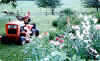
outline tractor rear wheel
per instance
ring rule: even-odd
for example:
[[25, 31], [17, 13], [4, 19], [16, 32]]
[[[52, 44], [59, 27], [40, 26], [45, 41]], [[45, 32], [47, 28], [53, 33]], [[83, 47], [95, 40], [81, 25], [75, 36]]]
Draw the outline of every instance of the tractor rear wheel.
[[25, 38], [20, 38], [20, 43], [19, 41], [20, 45], [24, 45], [26, 43], [25, 39], [26, 40]]

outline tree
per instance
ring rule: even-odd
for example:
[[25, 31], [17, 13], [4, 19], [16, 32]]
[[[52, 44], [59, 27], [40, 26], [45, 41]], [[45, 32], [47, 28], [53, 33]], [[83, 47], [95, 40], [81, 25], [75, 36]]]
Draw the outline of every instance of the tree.
[[61, 5], [60, 1], [62, 0], [36, 0], [37, 5], [40, 7], [46, 8], [50, 8], [52, 12], [52, 15], [54, 15], [55, 8]]
[[13, 7], [14, 7], [18, 6], [16, 4], [16, 0], [1, 0], [0, 3], [2, 4], [6, 4], [11, 3]]
[[92, 8], [96, 8], [97, 11], [97, 13], [100, 7], [100, 1], [98, 0], [81, 0], [81, 4], [82, 3], [84, 7]]

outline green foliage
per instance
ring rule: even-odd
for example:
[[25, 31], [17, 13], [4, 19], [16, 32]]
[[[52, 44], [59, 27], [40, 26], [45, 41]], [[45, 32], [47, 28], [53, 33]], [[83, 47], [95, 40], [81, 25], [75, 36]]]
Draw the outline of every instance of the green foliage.
[[55, 8], [61, 5], [61, 0], [36, 0], [36, 4], [40, 7], [47, 8], [51, 8], [52, 14], [53, 16], [54, 14]]
[[96, 13], [95, 16], [98, 20], [97, 24], [100, 24], [100, 14], [98, 13]]
[[49, 40], [53, 40], [57, 34], [55, 33], [57, 32], [49, 32]]
[[7, 4], [11, 2], [16, 2], [16, 0], [1, 0], [1, 3], [3, 3]]
[[73, 10], [69, 8], [65, 8], [67, 9], [63, 9], [61, 12], [60, 10], [60, 14], [61, 16], [64, 15], [70, 16], [75, 14]]
[[80, 18], [77, 17], [79, 16], [71, 16], [70, 19], [71, 17], [70, 23], [73, 25], [79, 25], [81, 23], [82, 19]]
[[58, 27], [58, 22], [59, 21], [55, 20], [52, 22], [52, 26], [57, 27]]
[[64, 30], [66, 26], [67, 22], [66, 21], [66, 17], [60, 17], [62, 18], [58, 18], [58, 29], [60, 29]]
[[40, 7], [47, 8], [45, 7], [55, 8], [60, 5], [61, 5], [60, 0], [36, 0], [36, 4]]
[[[43, 39], [35, 38], [35, 41], [30, 44], [27, 46], [26, 47], [23, 51], [24, 51], [25, 57], [24, 55], [25, 61], [29, 61], [30, 58], [30, 61], [61, 61], [65, 60], [66, 56], [66, 54], [62, 49], [58, 48], [58, 46], [55, 47], [54, 45], [50, 44], [50, 42], [47, 36], [45, 37], [41, 38]], [[28, 57], [28, 55], [29, 55], [29, 56]]]
[[67, 17], [70, 17], [70, 24], [73, 25], [79, 25], [81, 23], [82, 19], [77, 17], [79, 16], [75, 14], [77, 14], [78, 13], [69, 8], [67, 8], [65, 9], [61, 11], [60, 10], [60, 15], [57, 19], [52, 22], [52, 24], [55, 28], [56, 27], [61, 30], [61, 29], [64, 30], [66, 29], [67, 23]]
[[1, 0], [0, 3], [2, 4], [6, 4], [10, 3], [12, 6], [12, 7], [16, 8], [17, 4], [16, 5], [16, 0]]
[[52, 26], [56, 27], [61, 30], [62, 28], [64, 30], [66, 26], [67, 22], [66, 21], [66, 16], [61, 16], [63, 17], [59, 17], [56, 21], [55, 19], [52, 23]]

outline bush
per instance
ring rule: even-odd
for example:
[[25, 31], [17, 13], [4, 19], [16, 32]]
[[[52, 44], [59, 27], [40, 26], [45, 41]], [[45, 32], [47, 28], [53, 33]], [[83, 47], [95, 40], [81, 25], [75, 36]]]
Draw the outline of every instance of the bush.
[[82, 19], [78, 18], [75, 16], [71, 16], [71, 21], [69, 22], [73, 25], [79, 25], [81, 23]]
[[61, 16], [63, 17], [59, 17], [56, 21], [55, 19], [52, 23], [52, 26], [56, 27], [61, 30], [62, 29], [64, 29], [67, 23], [66, 20], [66, 16]]
[[52, 26], [57, 27], [58, 27], [58, 22], [59, 21], [55, 20], [52, 22]]
[[96, 15], [95, 15], [98, 20], [97, 24], [100, 24], [100, 14], [96, 13]]
[[66, 21], [66, 17], [64, 16], [60, 18], [58, 18], [58, 29], [64, 29], [67, 23]]
[[68, 8], [65, 9], [61, 11], [60, 12], [61, 17], [63, 15], [65, 15], [70, 16], [74, 14], [74, 11], [72, 9]]
[[49, 40], [53, 40], [55, 38], [56, 34], [56, 32], [49, 32]]

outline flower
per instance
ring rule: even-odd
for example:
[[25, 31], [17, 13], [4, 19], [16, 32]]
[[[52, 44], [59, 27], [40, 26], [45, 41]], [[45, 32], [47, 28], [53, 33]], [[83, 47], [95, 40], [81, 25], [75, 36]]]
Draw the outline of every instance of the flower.
[[85, 44], [86, 43], [90, 42], [90, 40], [84, 40]]
[[40, 38], [43, 38], [43, 36], [41, 35], [37, 36]]
[[55, 41], [51, 40], [50, 43], [56, 46], [60, 45], [61, 44], [57, 41]]
[[97, 23], [98, 19], [97, 18], [93, 18], [94, 23]]
[[63, 40], [59, 40], [60, 43], [63, 43], [65, 41]]
[[85, 29], [84, 31], [83, 29], [83, 34], [89, 34], [89, 31]]
[[84, 21], [87, 21], [88, 20], [88, 16], [84, 16]]
[[2, 61], [1, 58], [0, 61]]
[[58, 37], [56, 37], [56, 40], [60, 40], [60, 38]]
[[92, 15], [89, 15], [88, 18], [92, 18]]
[[96, 29], [99, 30], [100, 30], [100, 25], [96, 25]]
[[44, 61], [48, 61], [50, 59], [46, 57], [45, 59], [44, 57]]

